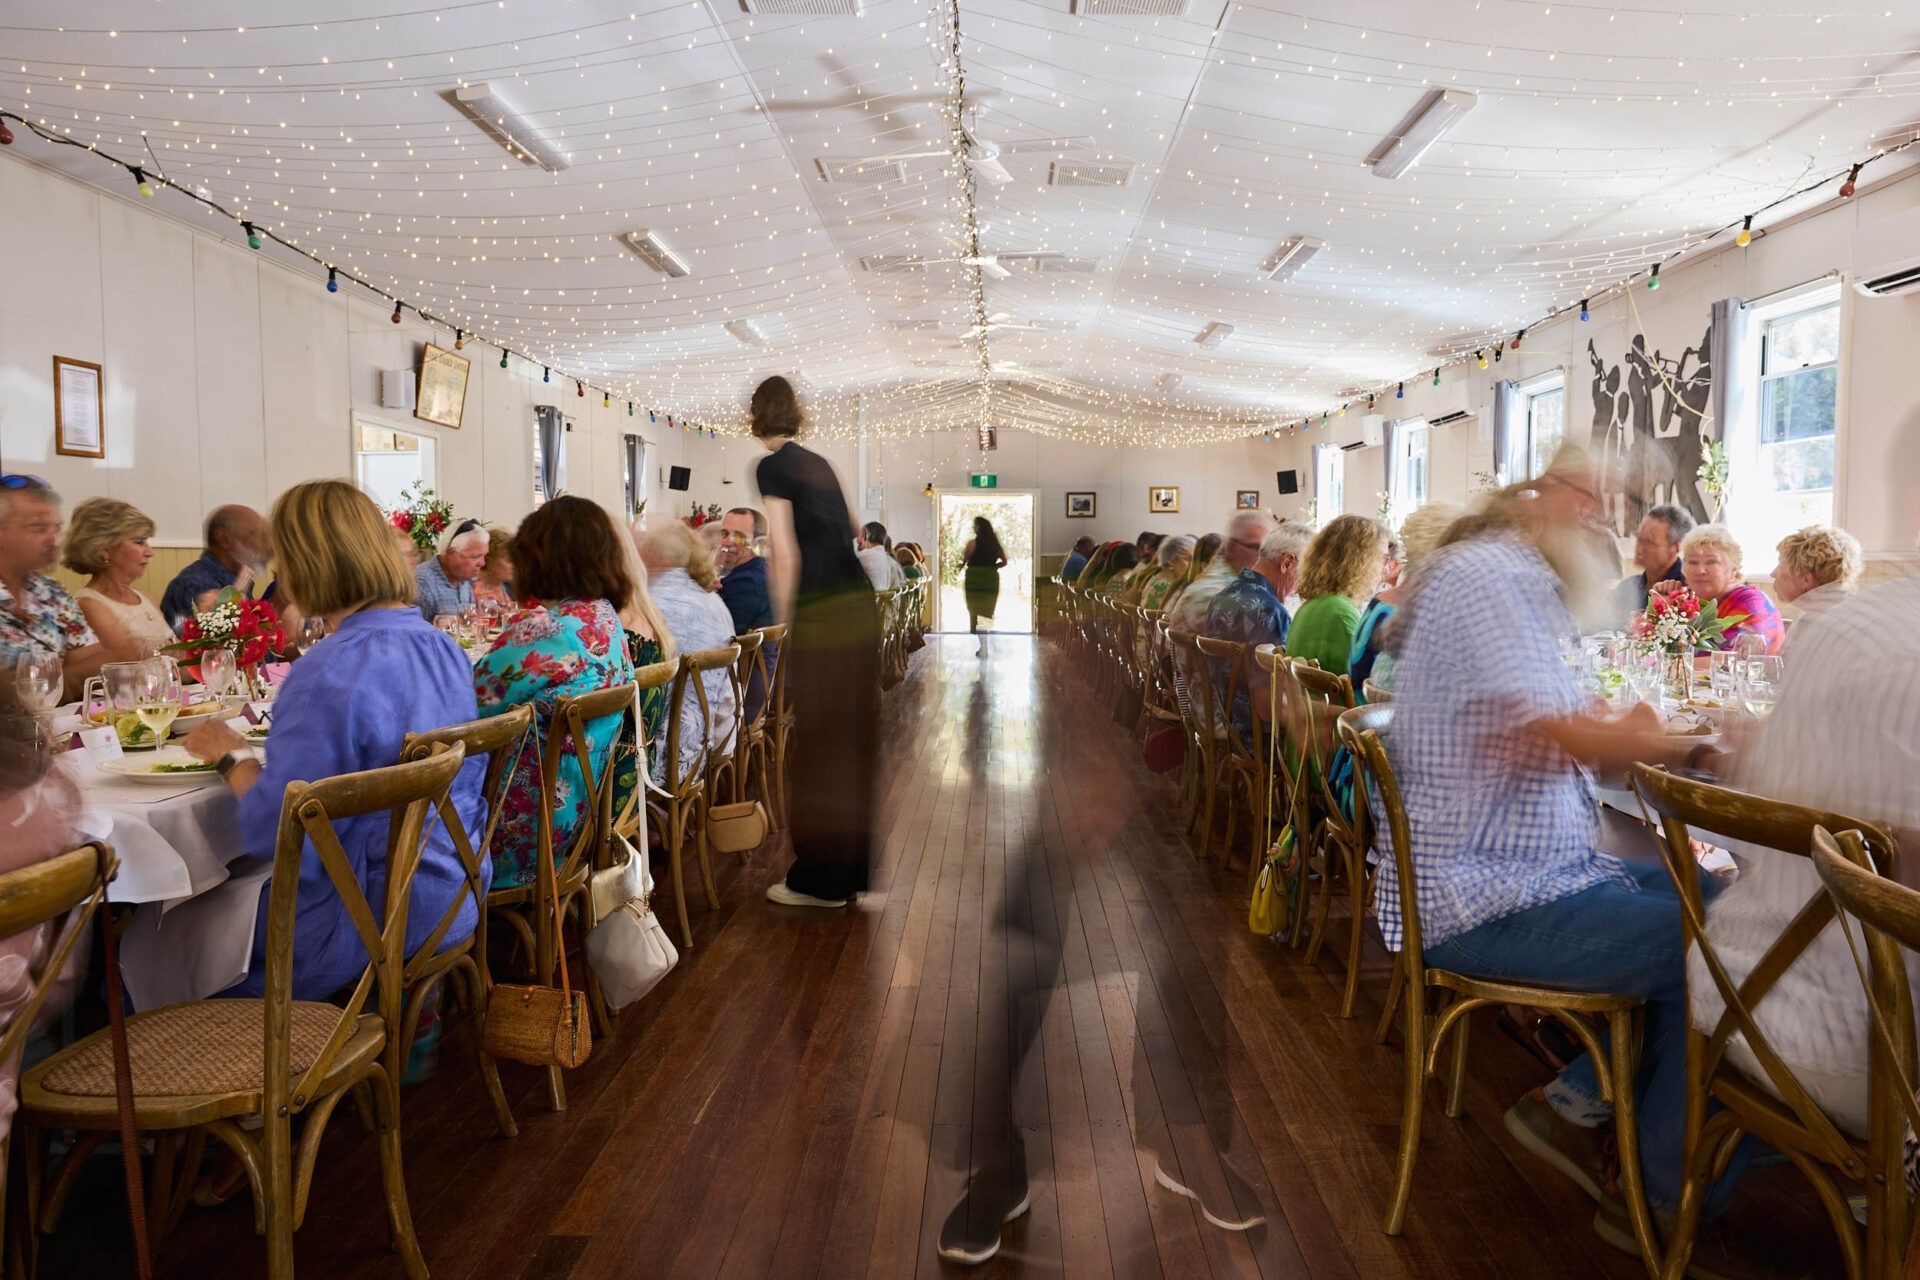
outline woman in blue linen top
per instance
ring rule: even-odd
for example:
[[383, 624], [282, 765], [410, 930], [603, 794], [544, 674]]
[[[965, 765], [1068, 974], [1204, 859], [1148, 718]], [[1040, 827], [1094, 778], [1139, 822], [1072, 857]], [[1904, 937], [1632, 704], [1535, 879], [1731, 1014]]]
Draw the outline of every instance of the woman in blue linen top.
[[[477, 714], [470, 663], [458, 643], [423, 619], [414, 603], [414, 585], [380, 513], [370, 499], [342, 480], [297, 484], [276, 501], [270, 521], [280, 584], [308, 616], [325, 616], [331, 633], [292, 666], [275, 703], [269, 761], [263, 766], [235, 731], [217, 719], [197, 728], [182, 744], [201, 760], [236, 756], [225, 777], [237, 796], [243, 851], [261, 859], [273, 856], [286, 786], [297, 780], [309, 781], [396, 764], [405, 734], [472, 720]], [[368, 962], [366, 951], [318, 856], [309, 845], [303, 862], [296, 909], [294, 999], [321, 1000], [355, 981]], [[408, 948], [421, 946], [454, 899], [466, 892], [464, 875], [444, 824], [432, 823], [412, 887], [407, 934]], [[389, 821], [383, 812], [336, 822], [338, 837], [375, 912], [384, 899]], [[483, 760], [466, 762], [451, 788], [455, 809], [471, 831], [483, 825]], [[249, 974], [222, 995], [259, 996], [263, 991], [268, 886], [263, 886]], [[450, 945], [471, 935], [477, 919], [470, 903], [462, 908], [445, 940]]]
[[[559, 496], [529, 514], [511, 543], [515, 583], [524, 603], [471, 674], [482, 714], [492, 716], [529, 703], [535, 708], [534, 728], [513, 765], [493, 846], [493, 884], [504, 888], [532, 883], [537, 867], [541, 756], [558, 699], [633, 683], [634, 672], [619, 615], [633, 591], [620, 536], [600, 505], [576, 496]], [[577, 755], [569, 749], [561, 757], [552, 818], [552, 851], [556, 859], [566, 851], [588, 809], [585, 782]], [[611, 765], [614, 746], [626, 717], [611, 714], [585, 725], [597, 777]]]

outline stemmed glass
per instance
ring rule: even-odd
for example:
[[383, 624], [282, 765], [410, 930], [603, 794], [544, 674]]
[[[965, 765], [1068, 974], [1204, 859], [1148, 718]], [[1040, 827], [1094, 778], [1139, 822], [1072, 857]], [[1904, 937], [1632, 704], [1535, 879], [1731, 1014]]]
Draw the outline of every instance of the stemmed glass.
[[60, 653], [33, 651], [22, 654], [15, 667], [15, 690], [21, 702], [39, 718], [48, 719], [60, 701], [63, 685], [63, 662]]
[[157, 748], [166, 746], [171, 725], [180, 712], [180, 686], [177, 670], [172, 662], [162, 659], [151, 659], [142, 663], [135, 678], [136, 712], [141, 723], [154, 734]]
[[223, 701], [233, 686], [237, 671], [235, 655], [231, 650], [222, 648], [204, 650], [199, 657], [201, 683], [217, 699]]
[[306, 654], [328, 634], [328, 628], [325, 618], [310, 616], [302, 620], [299, 632], [299, 645], [302, 655]]
[[1784, 678], [1783, 662], [1779, 657], [1763, 655], [1742, 663], [1739, 684], [1740, 699], [1747, 712], [1757, 719], [1764, 719], [1771, 714], [1777, 702]]

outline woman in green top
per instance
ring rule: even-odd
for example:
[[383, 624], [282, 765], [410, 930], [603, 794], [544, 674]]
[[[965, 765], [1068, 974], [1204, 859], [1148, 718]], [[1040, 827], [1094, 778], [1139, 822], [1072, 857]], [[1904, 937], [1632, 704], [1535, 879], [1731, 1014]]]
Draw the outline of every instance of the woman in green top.
[[1376, 520], [1354, 514], [1336, 517], [1316, 534], [1306, 551], [1298, 590], [1304, 602], [1294, 614], [1285, 641], [1289, 657], [1315, 661], [1325, 671], [1348, 675], [1351, 647], [1360, 619], [1360, 605], [1372, 595], [1380, 580], [1389, 534]]

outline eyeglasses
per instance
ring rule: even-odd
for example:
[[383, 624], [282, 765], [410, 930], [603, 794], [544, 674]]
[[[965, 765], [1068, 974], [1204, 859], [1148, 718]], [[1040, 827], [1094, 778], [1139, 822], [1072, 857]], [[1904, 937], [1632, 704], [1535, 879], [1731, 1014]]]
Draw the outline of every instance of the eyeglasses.
[[26, 474], [8, 473], [0, 476], [0, 487], [8, 490], [51, 489], [51, 485], [42, 477]]
[[1260, 542], [1237, 538], [1232, 538], [1228, 540], [1233, 544], [1257, 553], [1262, 545]]

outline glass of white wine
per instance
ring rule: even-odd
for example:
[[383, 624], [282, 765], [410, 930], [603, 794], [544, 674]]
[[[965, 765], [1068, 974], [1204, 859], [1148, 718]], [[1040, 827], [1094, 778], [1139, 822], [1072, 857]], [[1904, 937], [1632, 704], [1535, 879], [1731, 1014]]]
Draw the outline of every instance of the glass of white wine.
[[177, 670], [172, 663], [159, 659], [151, 659], [142, 663], [136, 679], [136, 712], [141, 723], [154, 735], [156, 748], [166, 746], [171, 725], [180, 712], [180, 688]]
[[1739, 690], [1742, 706], [1757, 719], [1764, 719], [1769, 716], [1776, 705], [1783, 682], [1784, 670], [1780, 657], [1763, 655], [1746, 661], [1742, 666]]

